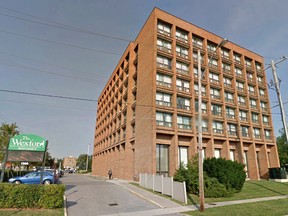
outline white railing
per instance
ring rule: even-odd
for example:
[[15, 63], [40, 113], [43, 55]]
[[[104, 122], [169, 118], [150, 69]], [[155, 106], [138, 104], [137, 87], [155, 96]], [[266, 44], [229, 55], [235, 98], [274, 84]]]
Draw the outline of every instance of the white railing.
[[139, 174], [140, 186], [146, 188], [147, 188], [160, 193], [170, 196], [174, 199], [182, 202], [186, 204], [187, 204], [186, 182], [177, 182], [173, 181], [173, 177], [164, 177], [163, 175], [145, 174], [141, 173]]

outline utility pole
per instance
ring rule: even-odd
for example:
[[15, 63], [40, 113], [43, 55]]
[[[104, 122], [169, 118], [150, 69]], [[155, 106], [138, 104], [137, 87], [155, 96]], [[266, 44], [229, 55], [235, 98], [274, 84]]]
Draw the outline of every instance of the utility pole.
[[87, 158], [86, 161], [86, 171], [88, 171], [88, 162], [89, 154], [89, 150], [90, 144], [88, 144]]
[[272, 80], [271, 81], [269, 87], [274, 86], [276, 91], [279, 103], [281, 115], [282, 120], [285, 134], [286, 136], [286, 143], [288, 143], [288, 131], [287, 124], [284, 107], [283, 104], [280, 89], [280, 84], [281, 80], [278, 77], [276, 71], [276, 67], [274, 66], [281, 62], [286, 60], [287, 58], [288, 57], [283, 57], [281, 60], [275, 63], [274, 63], [273, 59], [271, 62], [271, 66], [274, 80], [274, 84]]

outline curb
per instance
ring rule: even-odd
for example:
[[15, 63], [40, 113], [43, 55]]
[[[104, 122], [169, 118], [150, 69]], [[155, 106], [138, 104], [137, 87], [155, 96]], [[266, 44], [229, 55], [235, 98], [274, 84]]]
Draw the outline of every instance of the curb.
[[63, 199], [64, 197], [64, 216], [68, 216], [67, 207], [67, 198], [64, 194]]

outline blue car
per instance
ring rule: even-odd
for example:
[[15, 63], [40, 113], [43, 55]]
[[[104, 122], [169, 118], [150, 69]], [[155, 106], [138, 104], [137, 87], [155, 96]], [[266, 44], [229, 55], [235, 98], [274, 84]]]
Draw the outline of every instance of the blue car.
[[[23, 176], [14, 177], [9, 179], [10, 184], [11, 183], [20, 184], [40, 184], [41, 172], [31, 172]], [[57, 181], [56, 177], [52, 173], [44, 171], [43, 173], [43, 177], [42, 184], [48, 185], [51, 184], [55, 184]]]

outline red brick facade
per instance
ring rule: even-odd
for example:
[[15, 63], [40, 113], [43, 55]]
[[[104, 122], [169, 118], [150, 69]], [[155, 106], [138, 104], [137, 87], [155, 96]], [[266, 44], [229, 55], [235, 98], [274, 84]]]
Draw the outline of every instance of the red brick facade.
[[108, 169], [112, 169], [114, 177], [124, 179], [137, 179], [140, 172], [145, 173], [161, 173], [172, 176], [178, 167], [179, 161], [186, 161], [197, 153], [197, 101], [198, 97], [197, 58], [197, 50], [201, 52], [201, 69], [206, 72], [202, 80], [203, 120], [203, 153], [205, 157], [211, 157], [218, 156], [246, 163], [248, 177], [252, 179], [267, 178], [269, 167], [279, 167], [279, 161], [272, 123], [269, 99], [264, 68], [264, 62], [262, 57], [250, 51], [231, 42], [226, 43], [223, 48], [217, 48], [223, 38], [160, 10], [155, 8], [141, 30], [135, 41], [130, 43], [123, 55], [98, 99], [97, 119], [96, 123], [92, 169], [93, 174], [107, 177]]

